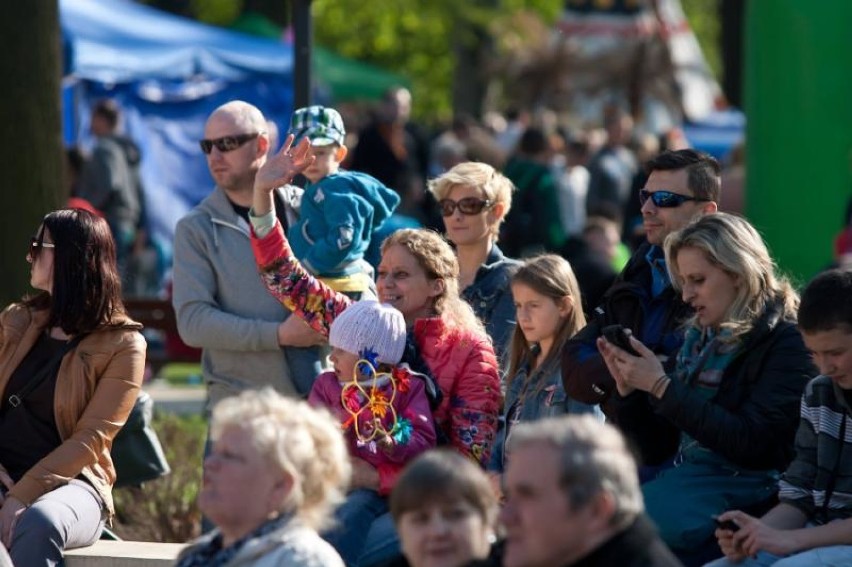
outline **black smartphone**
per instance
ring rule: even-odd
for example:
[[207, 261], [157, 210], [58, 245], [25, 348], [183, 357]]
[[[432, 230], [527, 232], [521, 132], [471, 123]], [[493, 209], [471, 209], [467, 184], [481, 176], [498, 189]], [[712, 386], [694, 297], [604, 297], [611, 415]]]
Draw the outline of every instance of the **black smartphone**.
[[630, 343], [629, 338], [623, 326], [619, 324], [616, 324], [607, 326], [602, 329], [602, 335], [611, 343], [617, 346], [623, 350], [634, 356], [641, 356], [638, 351], [635, 350]]
[[713, 517], [714, 521], [716, 525], [719, 529], [735, 532], [739, 530], [740, 526], [736, 524], [733, 520], [726, 520], [722, 521], [717, 517]]

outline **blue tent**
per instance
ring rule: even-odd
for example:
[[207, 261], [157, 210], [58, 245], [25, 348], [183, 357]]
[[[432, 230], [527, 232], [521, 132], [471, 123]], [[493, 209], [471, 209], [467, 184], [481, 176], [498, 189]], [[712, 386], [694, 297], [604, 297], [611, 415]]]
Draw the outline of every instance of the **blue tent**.
[[242, 99], [258, 106], [267, 118], [280, 128], [286, 125], [292, 110], [292, 45], [209, 26], [125, 0], [59, 0], [65, 69], [63, 91], [66, 144], [89, 145], [89, 109], [94, 100], [105, 97], [114, 98], [124, 110], [124, 131], [139, 144], [143, 154], [142, 171], [151, 232], [169, 249], [175, 224], [187, 211], [209, 193], [213, 184], [197, 141], [202, 138], [205, 119], [214, 108], [230, 100]]

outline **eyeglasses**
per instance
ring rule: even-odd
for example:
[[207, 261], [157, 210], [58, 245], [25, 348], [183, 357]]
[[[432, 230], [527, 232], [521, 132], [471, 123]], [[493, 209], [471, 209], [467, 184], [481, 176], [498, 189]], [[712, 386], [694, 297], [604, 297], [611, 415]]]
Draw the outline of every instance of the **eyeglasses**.
[[691, 201], [701, 202], [709, 200], [684, 195], [664, 190], [652, 192], [642, 188], [639, 192], [639, 199], [642, 206], [647, 202], [650, 197], [655, 207], [662, 208], [674, 208], [679, 206], [686, 202]]
[[441, 215], [445, 217], [449, 217], [455, 212], [456, 208], [464, 215], [475, 215], [480, 213], [483, 209], [492, 205], [491, 200], [485, 200], [472, 197], [467, 197], [458, 201], [454, 201], [450, 199], [443, 199], [438, 202], [441, 211]]
[[43, 249], [51, 249], [55, 248], [55, 243], [44, 242], [35, 237], [30, 237], [30, 252], [32, 255], [36, 255]]
[[251, 140], [258, 137], [260, 133], [248, 133], [230, 136], [226, 136], [215, 139], [204, 139], [199, 142], [202, 151], [206, 154], [210, 154], [214, 146], [221, 152], [225, 153], [235, 150]]

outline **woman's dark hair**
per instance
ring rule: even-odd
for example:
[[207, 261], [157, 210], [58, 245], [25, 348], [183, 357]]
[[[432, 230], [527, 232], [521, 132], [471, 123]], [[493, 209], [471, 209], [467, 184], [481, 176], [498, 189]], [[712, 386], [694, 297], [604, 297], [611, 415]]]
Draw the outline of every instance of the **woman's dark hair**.
[[[58, 326], [68, 335], [87, 333], [109, 322], [115, 314], [124, 313], [119, 275], [117, 270], [115, 244], [108, 225], [105, 220], [83, 209], [63, 209], [52, 212], [45, 216], [36, 239], [40, 244], [44, 239], [45, 229], [49, 232], [54, 246], [53, 251], [54, 257], [51, 293], [41, 293], [27, 300], [26, 304], [37, 309], [49, 309], [50, 313], [46, 327]], [[43, 249], [34, 248], [30, 255], [40, 253], [45, 253]]]
[[474, 462], [450, 448], [429, 450], [412, 461], [405, 469], [395, 485], [390, 497], [389, 506], [394, 522], [398, 524], [406, 512], [420, 509], [429, 504], [436, 502], [450, 502], [463, 501], [472, 506], [483, 519], [486, 525], [493, 526], [496, 520], [497, 508], [497, 500], [487, 476]]

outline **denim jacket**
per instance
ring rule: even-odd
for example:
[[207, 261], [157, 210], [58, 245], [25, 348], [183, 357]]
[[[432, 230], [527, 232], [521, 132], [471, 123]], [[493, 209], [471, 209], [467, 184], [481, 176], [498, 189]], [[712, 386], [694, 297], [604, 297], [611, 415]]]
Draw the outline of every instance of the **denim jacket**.
[[495, 243], [485, 261], [478, 270], [473, 283], [462, 291], [461, 297], [472, 306], [476, 315], [485, 325], [487, 333], [493, 342], [495, 353], [501, 366], [505, 363], [508, 349], [515, 323], [515, 309], [510, 287], [511, 276], [522, 263], [518, 260], [507, 258]]
[[598, 405], [590, 405], [570, 398], [565, 392], [561, 378], [560, 357], [557, 357], [535, 371], [531, 377], [527, 378], [530, 370], [528, 362], [522, 365], [510, 383], [505, 396], [504, 410], [489, 467], [490, 470], [502, 471], [505, 463], [504, 447], [514, 425], [518, 423], [531, 422], [541, 419], [569, 414], [591, 413], [603, 421], [605, 416]]

